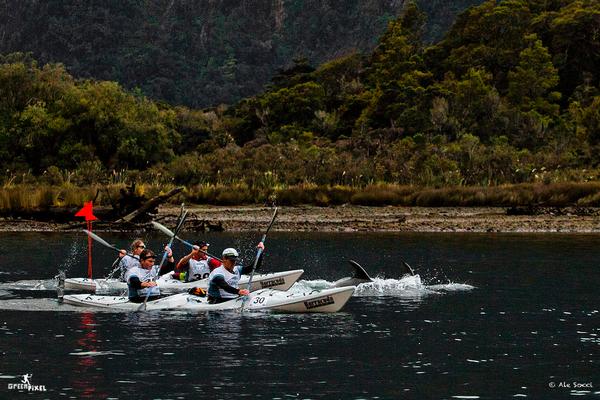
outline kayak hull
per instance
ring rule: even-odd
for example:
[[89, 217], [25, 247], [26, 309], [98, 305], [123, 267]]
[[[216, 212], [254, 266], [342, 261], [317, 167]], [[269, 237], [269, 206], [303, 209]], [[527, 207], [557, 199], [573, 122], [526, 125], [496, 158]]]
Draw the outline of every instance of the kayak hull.
[[[261, 274], [254, 274], [252, 282], [252, 291], [268, 288], [284, 291], [288, 290], [300, 277], [304, 271], [303, 269]], [[88, 291], [92, 292], [97, 291], [123, 290], [127, 289], [127, 284], [117, 279], [100, 279], [78, 278], [67, 278], [65, 281], [65, 289], [69, 290]], [[207, 289], [208, 285], [208, 279], [206, 279], [190, 282], [183, 282], [171, 278], [171, 274], [169, 273], [160, 277], [157, 281], [158, 286], [162, 291], [175, 293], [186, 291], [193, 287], [199, 287]], [[249, 280], [249, 276], [245, 275], [241, 277], [239, 285], [245, 289]]]
[[[99, 280], [98, 279], [80, 278], [66, 278], [64, 284], [65, 286], [65, 290], [90, 291], [95, 291]], [[105, 281], [107, 280], [103, 279]]]
[[[304, 293], [289, 293], [271, 289], [263, 289], [252, 293], [246, 297], [239, 297], [230, 301], [217, 304], [209, 304], [206, 297], [199, 297], [183, 293], [172, 295], [156, 300], [147, 302], [145, 310], [184, 310], [192, 312], [222, 311], [229, 310], [268, 311], [291, 313], [329, 313], [338, 311], [347, 303], [356, 287], [342, 287]], [[88, 294], [64, 295], [63, 303], [81, 307], [114, 310], [136, 311], [144, 308], [143, 304], [129, 302], [127, 297], [117, 296], [105, 296]]]
[[[65, 295], [61, 301], [65, 304], [88, 308], [94, 308], [110, 310], [118, 310], [135, 311], [139, 309], [144, 309], [143, 303], [134, 303], [129, 301], [128, 297], [124, 296], [108, 296], [88, 294], [80, 294], [76, 295]], [[146, 303], [146, 310], [156, 310], [176, 308], [187, 301], [188, 293], [181, 293], [154, 300]]]
[[[260, 290], [252, 293], [245, 298], [239, 297], [235, 299], [221, 304], [232, 309], [242, 309], [252, 311], [269, 311], [291, 313], [327, 313], [336, 312], [342, 309], [354, 292], [355, 287], [334, 288], [319, 290], [315, 290], [308, 293], [293, 293], [277, 291], [270, 289]], [[208, 311], [217, 305], [208, 304], [207, 299], [191, 296], [187, 299], [187, 303], [177, 308], [195, 311]]]

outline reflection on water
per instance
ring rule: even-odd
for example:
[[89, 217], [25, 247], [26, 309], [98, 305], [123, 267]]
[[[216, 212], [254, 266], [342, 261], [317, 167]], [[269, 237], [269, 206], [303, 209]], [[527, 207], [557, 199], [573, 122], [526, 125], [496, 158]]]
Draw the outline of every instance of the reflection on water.
[[78, 373], [72, 375], [71, 387], [75, 388], [81, 397], [86, 398], [107, 398], [107, 393], [103, 391], [107, 386], [103, 381], [104, 375], [98, 361], [99, 350], [101, 346], [96, 329], [97, 325], [94, 313], [88, 312], [83, 312], [79, 315], [80, 323], [76, 332], [80, 335], [76, 342], [78, 347], [69, 355], [77, 355], [74, 359]]

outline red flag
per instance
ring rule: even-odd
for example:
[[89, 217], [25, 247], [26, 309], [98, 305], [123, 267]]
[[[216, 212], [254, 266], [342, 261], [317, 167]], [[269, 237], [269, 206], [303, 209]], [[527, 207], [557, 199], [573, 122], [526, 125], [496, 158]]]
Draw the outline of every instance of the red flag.
[[92, 201], [90, 201], [84, 203], [84, 207], [75, 214], [76, 217], [85, 217], [86, 222], [87, 221], [93, 221], [98, 219], [93, 214], [93, 206]]

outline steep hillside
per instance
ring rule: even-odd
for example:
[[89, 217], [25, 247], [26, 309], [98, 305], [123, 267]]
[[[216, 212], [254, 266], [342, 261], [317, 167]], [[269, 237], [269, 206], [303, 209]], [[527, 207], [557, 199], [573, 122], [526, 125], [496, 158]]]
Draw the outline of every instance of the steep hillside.
[[[33, 1], [5, 0], [0, 5], [0, 53], [32, 52], [33, 57], [42, 63], [54, 62], [63, 63], [74, 76], [116, 81], [130, 89], [138, 88], [145, 95], [174, 104], [201, 107], [222, 103], [230, 104], [241, 98], [259, 93], [278, 69], [292, 64], [293, 59], [305, 57], [312, 66], [356, 50], [366, 52], [371, 50], [388, 23], [398, 15], [404, 6], [404, 0], [274, 0], [270, 1], [226, 0], [199, 1], [185, 0], [120, 0], [98, 1], [60, 0]], [[438, 38], [449, 27], [457, 12], [480, 0], [438, 1], [419, 1], [430, 18], [425, 34], [429, 41]]]

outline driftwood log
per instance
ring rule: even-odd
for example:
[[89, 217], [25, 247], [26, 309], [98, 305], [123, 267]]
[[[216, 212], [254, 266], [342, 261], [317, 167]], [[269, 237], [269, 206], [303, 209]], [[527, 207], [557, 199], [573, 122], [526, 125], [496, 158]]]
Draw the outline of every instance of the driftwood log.
[[167, 193], [153, 197], [139, 208], [116, 221], [117, 222], [133, 222], [141, 218], [145, 214], [154, 209], [171, 197], [179, 193], [183, 190], [183, 187], [178, 187], [173, 189]]

